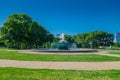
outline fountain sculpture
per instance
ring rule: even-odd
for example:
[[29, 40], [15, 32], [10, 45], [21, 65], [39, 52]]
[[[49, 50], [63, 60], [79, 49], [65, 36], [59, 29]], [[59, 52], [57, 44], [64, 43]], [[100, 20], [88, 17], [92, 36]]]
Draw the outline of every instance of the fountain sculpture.
[[72, 48], [76, 48], [76, 44], [72, 42], [67, 42], [64, 37], [64, 33], [62, 33], [59, 38], [60, 38], [62, 39], [58, 42], [55, 42], [51, 44], [51, 48], [62, 50], [70, 50]]

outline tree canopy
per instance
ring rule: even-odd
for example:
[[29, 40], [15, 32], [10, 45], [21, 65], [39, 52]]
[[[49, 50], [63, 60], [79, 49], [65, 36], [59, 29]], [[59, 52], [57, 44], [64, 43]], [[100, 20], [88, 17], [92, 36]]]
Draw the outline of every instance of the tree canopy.
[[101, 31], [92, 31], [94, 32], [90, 32], [81, 34], [74, 35], [73, 38], [74, 42], [76, 42], [78, 47], [91, 47], [96, 48], [102, 46], [111, 46], [109, 45], [113, 44], [113, 40], [114, 38], [113, 34], [107, 32]]
[[51, 42], [53, 38], [53, 37], [54, 36], [41, 25], [37, 23], [39, 22], [33, 21], [31, 17], [25, 14], [12, 14], [14, 15], [10, 15], [1, 28], [1, 38], [3, 42], [7, 47], [18, 48], [36, 48], [46, 46], [47, 43], [48, 45], [50, 41]]
[[[32, 18], [26, 14], [12, 14], [14, 15], [10, 15], [6, 21], [5, 21], [3, 25], [0, 29], [0, 45], [5, 45], [7, 47], [12, 48], [25, 49], [32, 48], [36, 48], [47, 47], [51, 45], [51, 42], [57, 42], [61, 39], [57, 38], [55, 38], [52, 34], [41, 25], [37, 22], [32, 20]], [[101, 46], [111, 46], [109, 45], [113, 44], [113, 40], [114, 38], [113, 34], [107, 32], [101, 31], [92, 31], [94, 32], [90, 32], [81, 34], [77, 34], [72, 36], [67, 34], [65, 34], [65, 40], [67, 40], [69, 42], [75, 42], [77, 45], [77, 47], [89, 48], [87, 47], [97, 48]]]
[[[65, 34], [65, 40], [68, 42], [75, 42], [77, 45], [77, 47], [84, 48], [97, 48], [101, 46], [111, 46], [113, 44], [114, 36], [113, 34], [103, 31], [95, 31], [91, 32], [79, 34], [73, 35], [74, 36], [67, 34]], [[60, 39], [59, 38], [55, 38], [54, 41], [58, 42]]]

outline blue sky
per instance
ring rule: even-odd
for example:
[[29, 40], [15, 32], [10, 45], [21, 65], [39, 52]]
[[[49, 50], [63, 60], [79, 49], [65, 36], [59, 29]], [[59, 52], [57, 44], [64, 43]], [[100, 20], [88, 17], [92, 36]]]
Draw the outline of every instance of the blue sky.
[[23, 13], [27, 14], [32, 17], [32, 19], [37, 21], [44, 26], [48, 30], [52, 33], [55, 34], [61, 33], [72, 34], [70, 35], [81, 33], [93, 31], [98, 30], [103, 30], [111, 33], [120, 32], [120, 0], [0, 0], [0, 26], [2, 25], [9, 15], [13, 14], [14, 13]]

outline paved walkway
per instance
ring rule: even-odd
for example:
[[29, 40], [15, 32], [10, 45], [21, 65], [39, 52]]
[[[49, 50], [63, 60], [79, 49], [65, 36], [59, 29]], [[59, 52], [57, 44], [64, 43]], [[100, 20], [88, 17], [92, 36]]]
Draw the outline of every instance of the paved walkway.
[[33, 61], [25, 61], [11, 60], [4, 60], [0, 59], [0, 67], [11, 67], [26, 68], [41, 69], [58, 69], [62, 70], [60, 69], [69, 70], [108, 70], [115, 69], [119, 70], [118, 69], [120, 70], [120, 61], [110, 62], [47, 62]]

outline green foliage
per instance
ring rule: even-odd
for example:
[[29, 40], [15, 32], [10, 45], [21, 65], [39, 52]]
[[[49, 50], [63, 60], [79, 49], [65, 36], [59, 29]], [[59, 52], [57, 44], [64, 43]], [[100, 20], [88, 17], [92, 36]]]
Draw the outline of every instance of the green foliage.
[[69, 42], [73, 42], [73, 39], [71, 35], [65, 34], [65, 40]]
[[116, 47], [120, 47], [120, 43], [115, 43], [111, 46]]
[[[38, 22], [32, 20], [32, 18], [25, 14], [12, 14], [14, 15], [10, 15], [3, 25], [0, 30], [0, 46], [7, 46], [9, 48], [15, 48], [22, 49], [33, 48], [50, 47], [51, 42], [57, 42], [61, 39], [57, 38], [54, 38], [52, 34], [43, 27], [42, 25], [38, 24]], [[73, 36], [66, 34], [65, 35], [65, 40], [67, 40], [69, 42], [75, 42], [77, 45], [77, 47], [90, 48], [97, 48], [101, 46], [109, 46], [113, 44], [113, 38], [114, 40], [113, 34], [107, 32], [101, 31], [94, 31], [92, 32], [85, 33], [81, 34], [78, 34]]]
[[120, 43], [114, 43], [111, 45], [111, 49], [114, 50], [120, 50]]
[[0, 80], [120, 80], [120, 70], [98, 70], [94, 71], [88, 70], [60, 70], [44, 69], [32, 69], [16, 68], [0, 68]]
[[58, 42], [62, 39], [56, 37], [53, 39], [53, 42]]
[[112, 61], [120, 61], [120, 58], [116, 57], [107, 56], [92, 54], [66, 54], [68, 55], [64, 54], [28, 54], [20, 53], [16, 51], [12, 50], [8, 50], [2, 49], [0, 51], [0, 59], [6, 59], [15, 60], [19, 60], [34, 61], [58, 61], [65, 62], [63, 61], [71, 62], [69, 61], [76, 62], [97, 62]]
[[96, 31], [87, 33], [79, 34], [73, 36], [74, 42], [76, 42], [78, 46], [78, 47], [82, 47], [91, 48], [89, 47], [93, 48], [97, 48], [101, 46], [111, 46], [109, 45], [113, 44], [113, 40], [114, 38], [113, 34], [102, 31]]
[[11, 14], [5, 22], [1, 29], [1, 38], [5, 45], [10, 48], [19, 48], [17, 49], [26, 48], [24, 49], [29, 48], [36, 48], [41, 47], [47, 43], [52, 41], [53, 35], [48, 32], [43, 26], [39, 24], [35, 21], [32, 21], [32, 18], [25, 14], [13, 14], [12, 16]]

